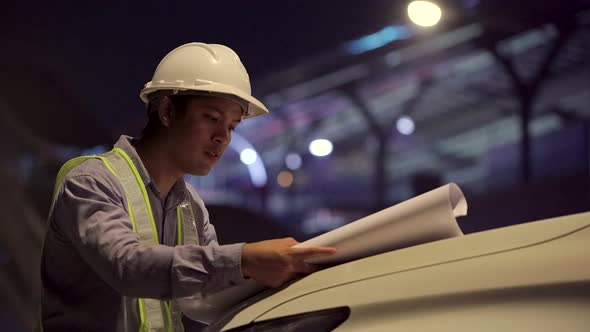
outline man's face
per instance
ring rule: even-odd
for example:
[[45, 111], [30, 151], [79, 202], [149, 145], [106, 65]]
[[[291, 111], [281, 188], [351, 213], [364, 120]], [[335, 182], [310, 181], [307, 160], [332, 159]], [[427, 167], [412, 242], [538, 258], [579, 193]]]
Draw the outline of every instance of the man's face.
[[231, 133], [241, 121], [242, 109], [238, 103], [220, 97], [197, 97], [190, 100], [184, 113], [178, 114], [171, 123], [170, 130], [172, 157], [176, 165], [184, 174], [201, 175], [207, 175], [224, 153], [231, 139]]

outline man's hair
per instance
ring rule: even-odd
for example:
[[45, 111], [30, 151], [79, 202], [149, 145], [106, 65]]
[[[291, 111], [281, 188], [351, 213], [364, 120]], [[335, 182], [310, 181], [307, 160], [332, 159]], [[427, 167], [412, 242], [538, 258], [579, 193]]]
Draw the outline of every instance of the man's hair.
[[[158, 110], [160, 103], [161, 97], [154, 99], [150, 101], [147, 107], [148, 121], [142, 132], [142, 137], [150, 137], [154, 135], [159, 131], [162, 124], [161, 123]], [[168, 96], [177, 115], [183, 115], [187, 108], [187, 106], [191, 99], [195, 97], [191, 95], [172, 95]]]

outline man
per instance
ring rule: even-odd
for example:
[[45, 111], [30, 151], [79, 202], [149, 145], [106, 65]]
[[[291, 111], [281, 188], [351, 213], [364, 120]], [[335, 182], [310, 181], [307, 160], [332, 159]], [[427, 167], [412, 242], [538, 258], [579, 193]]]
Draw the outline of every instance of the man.
[[173, 331], [182, 330], [178, 309], [173, 300], [184, 297], [210, 294], [241, 283], [248, 277], [271, 287], [278, 287], [299, 274], [311, 273], [315, 268], [303, 262], [310, 255], [334, 253], [334, 248], [290, 248], [298, 242], [292, 239], [277, 239], [255, 243], [219, 245], [205, 206], [195, 190], [182, 179], [185, 174], [206, 175], [218, 161], [229, 144], [232, 132], [242, 120], [269, 112], [263, 104], [251, 96], [248, 74], [235, 53], [226, 46], [190, 42], [177, 48], [161, 60], [151, 82], [147, 83], [140, 96], [148, 105], [149, 120], [142, 137], [138, 139], [122, 136], [112, 151], [103, 155], [73, 160], [65, 164], [58, 177], [44, 248], [41, 271], [43, 284], [42, 324], [45, 331]]

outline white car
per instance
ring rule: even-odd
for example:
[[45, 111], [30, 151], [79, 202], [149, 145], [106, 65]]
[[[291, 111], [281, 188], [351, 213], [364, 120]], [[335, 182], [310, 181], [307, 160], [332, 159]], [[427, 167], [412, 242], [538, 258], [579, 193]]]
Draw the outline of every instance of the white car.
[[590, 331], [590, 212], [512, 226], [429, 243], [376, 255], [328, 268], [296, 281], [279, 290], [269, 290], [251, 297], [235, 307], [222, 318], [209, 326], [208, 331], [252, 332], [257, 331], [524, 331]]

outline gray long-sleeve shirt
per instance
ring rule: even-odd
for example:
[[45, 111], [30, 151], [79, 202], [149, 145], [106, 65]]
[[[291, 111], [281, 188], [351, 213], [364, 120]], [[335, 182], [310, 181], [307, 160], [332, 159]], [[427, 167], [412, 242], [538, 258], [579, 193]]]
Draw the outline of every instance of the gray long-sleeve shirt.
[[[50, 216], [44, 247], [41, 266], [41, 274], [43, 286], [43, 303], [42, 312], [44, 332], [73, 330], [94, 331], [122, 331], [124, 326], [123, 307], [123, 296], [162, 299], [171, 299], [215, 292], [244, 281], [241, 269], [241, 255], [243, 244], [221, 245], [217, 243], [215, 231], [203, 202], [194, 189], [182, 179], [175, 183], [165, 201], [160, 198], [160, 194], [131, 143], [131, 137], [122, 136], [115, 146], [121, 148], [130, 156], [145, 183], [152, 208], [161, 245], [145, 245], [140, 243], [139, 236], [133, 232], [123, 188], [117, 179], [99, 159], [90, 159], [73, 169], [65, 178]], [[176, 207], [184, 201], [190, 201], [194, 212], [200, 246], [188, 245], [176, 246]]]

